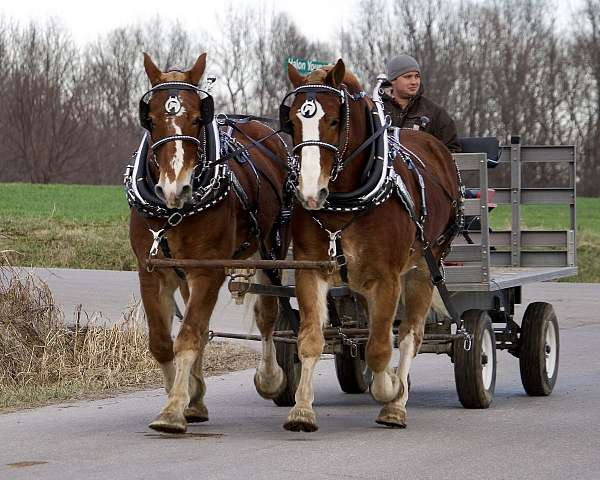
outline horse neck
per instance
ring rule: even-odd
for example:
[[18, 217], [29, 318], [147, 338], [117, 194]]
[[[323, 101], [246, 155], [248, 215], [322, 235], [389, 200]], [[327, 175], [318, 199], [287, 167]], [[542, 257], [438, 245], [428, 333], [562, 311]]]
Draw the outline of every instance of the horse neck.
[[[331, 191], [347, 192], [354, 190], [360, 186], [362, 173], [368, 161], [371, 148], [367, 147], [363, 152], [352, 159], [346, 164], [336, 180], [331, 183]], [[363, 102], [353, 102], [350, 108], [350, 122], [349, 143], [343, 158], [348, 158], [371, 134], [367, 126], [365, 108]]]

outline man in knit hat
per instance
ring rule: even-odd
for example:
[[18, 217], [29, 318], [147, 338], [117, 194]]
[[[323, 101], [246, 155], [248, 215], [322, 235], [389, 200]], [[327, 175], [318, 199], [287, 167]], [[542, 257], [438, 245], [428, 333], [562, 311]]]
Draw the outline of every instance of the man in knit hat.
[[420, 130], [430, 133], [444, 143], [451, 152], [455, 153], [461, 151], [457, 135], [457, 130], [454, 122], [445, 110], [434, 102], [423, 96], [423, 86], [421, 82], [420, 67], [417, 62], [411, 55], [402, 54], [393, 58], [388, 62], [387, 71], [388, 82], [384, 84], [382, 97], [386, 114], [390, 116], [392, 122], [392, 126]]

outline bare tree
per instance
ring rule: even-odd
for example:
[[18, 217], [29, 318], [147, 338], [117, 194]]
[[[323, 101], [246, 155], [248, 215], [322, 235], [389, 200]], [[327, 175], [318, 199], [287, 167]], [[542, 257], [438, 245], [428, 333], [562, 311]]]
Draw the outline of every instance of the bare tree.
[[572, 85], [572, 90], [569, 99], [572, 123], [577, 126], [577, 138], [581, 147], [579, 169], [579, 192], [589, 195], [596, 195], [600, 193], [597, 180], [600, 176], [600, 25], [600, 0], [586, 0], [582, 9], [577, 13], [578, 19], [575, 23], [574, 41], [569, 53], [572, 64], [572, 70], [578, 73], [577, 83]]
[[78, 52], [69, 35], [56, 21], [52, 20], [43, 25], [32, 23], [25, 27], [12, 29], [11, 58], [6, 79], [8, 91], [5, 98], [1, 129], [3, 140], [9, 147], [7, 154], [8, 158], [28, 181], [46, 183], [71, 178], [81, 166], [89, 147], [84, 138], [88, 120], [82, 113], [82, 99], [78, 92], [83, 81]]
[[248, 113], [250, 104], [254, 80], [252, 76], [254, 59], [252, 54], [256, 39], [254, 32], [254, 25], [257, 20], [257, 14], [249, 8], [234, 7], [233, 3], [228, 3], [226, 13], [218, 17], [219, 30], [224, 33], [217, 39], [213, 39], [211, 51], [214, 62], [218, 69], [220, 83], [224, 85], [227, 97], [226, 101], [217, 102], [219, 106], [223, 107], [231, 113]]

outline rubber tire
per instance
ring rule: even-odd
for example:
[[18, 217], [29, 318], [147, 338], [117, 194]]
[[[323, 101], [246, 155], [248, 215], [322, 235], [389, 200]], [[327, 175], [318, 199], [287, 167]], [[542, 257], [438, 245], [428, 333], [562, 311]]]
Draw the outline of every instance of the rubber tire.
[[[281, 394], [272, 400], [277, 406], [288, 407], [295, 405], [295, 394], [300, 380], [301, 364], [297, 354], [297, 344], [291, 343], [275, 342], [276, 356], [277, 361], [285, 373], [287, 381], [286, 387]], [[276, 325], [276, 330], [292, 330], [290, 322], [281, 314]], [[294, 314], [299, 318], [298, 310], [294, 310]]]
[[[467, 331], [473, 335], [472, 346], [468, 352], [464, 348], [464, 339], [457, 339], [453, 344], [454, 370], [456, 387], [459, 399], [464, 408], [481, 409], [488, 408], [493, 400], [496, 378], [496, 348], [495, 337], [490, 316], [485, 310], [469, 310], [463, 314], [464, 325]], [[492, 358], [487, 360], [492, 362], [493, 368], [490, 386], [487, 390], [483, 383], [482, 372], [482, 341], [483, 335], [486, 330], [490, 332], [492, 344]]]
[[[519, 357], [521, 380], [526, 393], [531, 396], [548, 396], [552, 391], [556, 382], [558, 372], [560, 347], [558, 321], [552, 305], [545, 302], [535, 302], [528, 305], [524, 314], [521, 329], [519, 348]], [[556, 363], [554, 369], [553, 376], [549, 378], [546, 367], [545, 352], [546, 346], [545, 342], [547, 330], [550, 323], [554, 326], [556, 345]]]
[[[359, 350], [359, 354], [353, 358], [350, 353], [350, 347], [344, 344], [342, 353], [335, 353], [335, 369], [339, 384], [343, 392], [350, 394], [359, 394], [367, 391], [372, 380], [372, 374], [370, 370], [365, 371], [367, 367], [366, 361], [361, 358], [361, 353], [365, 353]], [[364, 350], [365, 346], [362, 345], [358, 348]]]

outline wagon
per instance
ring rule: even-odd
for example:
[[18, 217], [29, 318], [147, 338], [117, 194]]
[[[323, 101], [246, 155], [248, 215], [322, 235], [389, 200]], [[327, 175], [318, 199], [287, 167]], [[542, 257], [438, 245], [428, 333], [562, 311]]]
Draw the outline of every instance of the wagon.
[[[453, 306], [464, 322], [465, 331], [459, 331], [450, 318], [431, 313], [426, 322], [424, 339], [419, 353], [447, 354], [454, 365], [455, 381], [459, 400], [465, 408], [487, 408], [493, 400], [496, 375], [496, 350], [506, 350], [519, 360], [522, 383], [527, 395], [546, 396], [552, 392], [558, 374], [560, 341], [557, 317], [551, 304], [542, 302], [528, 304], [520, 326], [515, 320], [515, 306], [521, 303], [523, 285], [567, 277], [577, 274], [575, 238], [576, 213], [575, 170], [575, 146], [523, 146], [519, 137], [512, 137], [510, 145], [501, 147], [497, 166], [490, 176], [487, 153], [455, 153], [454, 158], [468, 186], [476, 188], [479, 194], [464, 201], [465, 215], [477, 221], [468, 222], [465, 231], [455, 239], [445, 263], [445, 279]], [[347, 393], [361, 393], [367, 391], [372, 377], [364, 359], [369, 326], [362, 298], [345, 286], [331, 288], [328, 295], [329, 323], [324, 329], [326, 344], [323, 352], [334, 355], [336, 375], [342, 390]], [[280, 406], [293, 406], [301, 371], [297, 351], [297, 311], [279, 318], [274, 336], [278, 361], [288, 377], [286, 389], [273, 401]], [[521, 228], [521, 210], [523, 205], [558, 204], [569, 210], [566, 230], [527, 230]], [[248, 294], [295, 297], [292, 281], [280, 287], [253, 283], [250, 276], [237, 272], [229, 280], [229, 290], [239, 299]], [[503, 231], [491, 231], [489, 220], [490, 192], [494, 193], [494, 203], [510, 206], [511, 229]], [[231, 261], [224, 267], [328, 268], [326, 261], [319, 265], [299, 265], [292, 260], [271, 262]], [[551, 171], [557, 185], [538, 187], [522, 187], [522, 173], [531, 167], [543, 172]], [[212, 332], [210, 336], [259, 340], [259, 336]], [[397, 327], [402, 321], [403, 311], [400, 305], [394, 325], [394, 342], [397, 347]], [[185, 265], [184, 261], [155, 260], [157, 266]], [[491, 185], [487, 177], [504, 179], [506, 187]]]

